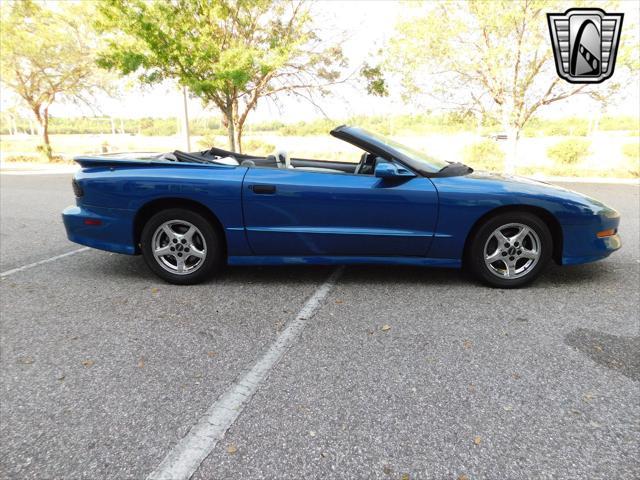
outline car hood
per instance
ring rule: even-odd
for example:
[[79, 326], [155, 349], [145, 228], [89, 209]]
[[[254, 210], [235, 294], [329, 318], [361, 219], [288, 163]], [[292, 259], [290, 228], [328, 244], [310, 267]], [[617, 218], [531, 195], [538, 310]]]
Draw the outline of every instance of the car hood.
[[475, 170], [474, 172], [468, 175], [469, 178], [473, 178], [481, 181], [486, 180], [501, 182], [506, 182], [510, 184], [523, 186], [526, 189], [532, 187], [536, 188], [549, 189], [562, 192], [572, 192], [571, 190], [546, 182], [526, 177], [525, 177], [503, 173], [499, 173]]
[[466, 176], [469, 182], [480, 185], [493, 191], [497, 191], [524, 198], [543, 200], [547, 202], [560, 203], [566, 206], [572, 205], [581, 209], [584, 213], [601, 214], [608, 216], [617, 216], [618, 214], [615, 210], [598, 200], [578, 192], [560, 186], [529, 178], [502, 173], [494, 173], [482, 171], [475, 171]]

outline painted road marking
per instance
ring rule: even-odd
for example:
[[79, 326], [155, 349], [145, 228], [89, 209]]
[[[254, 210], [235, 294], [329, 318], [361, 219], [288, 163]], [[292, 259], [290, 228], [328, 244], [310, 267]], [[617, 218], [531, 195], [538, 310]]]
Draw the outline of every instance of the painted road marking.
[[0, 168], [0, 175], [24, 176], [25, 175], [60, 175], [64, 174], [66, 175], [73, 174], [80, 170], [79, 165], [72, 165], [60, 167], [50, 167], [44, 166], [41, 168], [26, 168], [12, 167], [6, 168], [3, 164]]
[[250, 401], [255, 392], [284, 354], [293, 344], [334, 286], [343, 271], [342, 266], [334, 271], [306, 302], [293, 321], [288, 324], [260, 359], [233, 384], [228, 388], [168, 454], [155, 470], [147, 476], [147, 480], [185, 480], [190, 478], [214, 448]]
[[89, 247], [85, 247], [75, 250], [59, 255], [42, 260], [29, 264], [19, 267], [0, 273], [0, 278], [4, 278], [19, 272], [33, 268], [37, 266], [51, 262], [86, 251], [90, 249]]

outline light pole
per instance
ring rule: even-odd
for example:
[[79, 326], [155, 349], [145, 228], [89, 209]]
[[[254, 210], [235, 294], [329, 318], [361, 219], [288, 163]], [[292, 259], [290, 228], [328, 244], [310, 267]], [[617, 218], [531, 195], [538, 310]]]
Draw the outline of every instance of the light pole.
[[183, 98], [182, 132], [184, 136], [184, 139], [187, 152], [191, 151], [190, 137], [189, 122], [187, 100], [187, 88], [183, 86], [182, 90]]

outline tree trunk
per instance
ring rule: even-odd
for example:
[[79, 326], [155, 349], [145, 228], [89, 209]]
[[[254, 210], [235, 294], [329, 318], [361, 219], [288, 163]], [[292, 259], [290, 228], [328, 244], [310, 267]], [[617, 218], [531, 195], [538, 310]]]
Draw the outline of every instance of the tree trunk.
[[243, 126], [238, 124], [234, 128], [234, 139], [235, 145], [237, 149], [236, 151], [239, 153], [243, 153], [241, 140], [242, 134]]
[[241, 139], [244, 121], [244, 117], [239, 115], [238, 106], [238, 101], [231, 96], [227, 98], [226, 104], [224, 109], [221, 109], [223, 115], [222, 124], [227, 128], [228, 138], [230, 150], [238, 153], [242, 153]]
[[228, 140], [229, 150], [236, 152], [236, 146], [235, 141], [236, 137], [235, 130], [235, 126], [232, 117], [231, 111], [223, 111], [222, 125], [227, 129]]
[[505, 167], [505, 173], [510, 174], [516, 174], [516, 167], [518, 159], [518, 148], [520, 132], [520, 129], [510, 126], [506, 132], [508, 136], [507, 152], [506, 156]]
[[227, 96], [224, 105], [223, 109], [221, 105], [221, 109], [223, 116], [222, 120], [223, 126], [227, 128], [229, 148], [231, 151], [236, 152], [236, 144], [235, 142], [236, 138], [235, 129], [236, 119], [234, 114], [233, 103], [231, 96]]
[[48, 106], [41, 111], [39, 107], [34, 107], [34, 113], [39, 126], [39, 132], [43, 140], [43, 144], [38, 149], [46, 156], [47, 160], [51, 161], [53, 157], [52, 156], [52, 150], [49, 137], [48, 130]]
[[229, 120], [227, 123], [228, 139], [229, 143], [229, 147], [231, 151], [236, 152], [236, 148], [235, 139], [236, 141], [235, 127], [233, 121]]
[[46, 154], [49, 160], [52, 160], [52, 150], [49, 137], [48, 130], [49, 119], [48, 112], [48, 106], [44, 108], [43, 117], [43, 138], [46, 150]]
[[516, 169], [518, 150], [518, 143], [520, 131], [515, 120], [515, 114], [512, 99], [508, 99], [505, 104], [502, 105], [501, 120], [503, 132], [507, 134], [507, 148], [504, 169], [505, 173], [510, 174], [515, 174]]
[[17, 135], [17, 130], [16, 123], [15, 119], [13, 115], [9, 114], [9, 125], [10, 135], [14, 136]]

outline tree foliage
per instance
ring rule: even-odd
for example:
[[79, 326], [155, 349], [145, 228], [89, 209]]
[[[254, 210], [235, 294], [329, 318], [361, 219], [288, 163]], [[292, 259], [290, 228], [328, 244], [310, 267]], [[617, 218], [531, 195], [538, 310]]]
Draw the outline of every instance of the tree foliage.
[[340, 67], [345, 66], [340, 46], [322, 43], [312, 25], [308, 6], [301, 1], [269, 0], [174, 0], [170, 1], [108, 0], [99, 5], [100, 16], [97, 22], [98, 29], [109, 36], [108, 47], [101, 53], [99, 62], [102, 67], [119, 70], [122, 74], [137, 73], [143, 82], [152, 84], [167, 79], [175, 79], [206, 104], [218, 107], [228, 130], [230, 148], [241, 151], [241, 136], [247, 116], [257, 105], [260, 99], [287, 92], [305, 96], [338, 80]]
[[0, 47], [2, 54], [0, 61], [0, 78], [2, 83], [18, 95], [33, 113], [39, 125], [43, 140], [42, 150], [50, 159], [52, 154], [48, 136], [49, 108], [55, 101], [84, 101], [98, 88], [103, 88], [102, 78], [96, 65], [92, 46], [87, 39], [92, 37], [87, 33], [86, 10], [84, 4], [61, 3], [59, 10], [51, 10], [41, 3], [30, 0], [10, 2], [2, 2], [0, 25]]
[[[633, 26], [625, 25], [632, 33], [624, 38], [620, 46], [614, 77], [599, 85], [573, 85], [559, 78], [556, 73], [545, 13], [564, 11], [579, 4], [545, 0], [495, 1], [471, 0], [467, 2], [443, 2], [422, 4], [423, 13], [399, 23], [395, 37], [391, 39], [382, 62], [384, 72], [397, 75], [404, 98], [426, 93], [451, 106], [498, 119], [513, 142], [512, 158], [515, 153], [515, 144], [523, 128], [540, 108], [576, 95], [588, 95], [602, 102], [609, 102], [623, 85], [636, 77], [638, 69], [637, 38], [633, 38]], [[373, 80], [388, 82], [388, 78], [374, 75]], [[373, 92], [382, 90], [378, 85]]]

